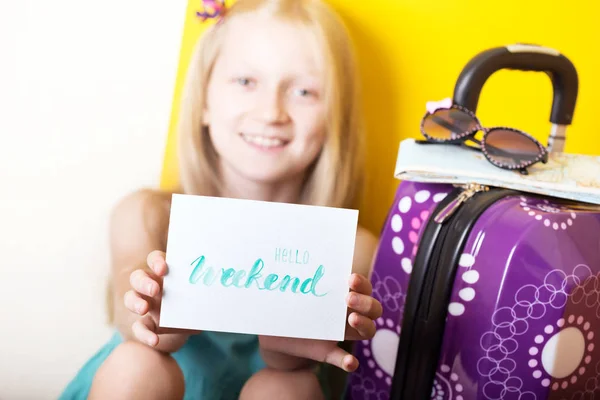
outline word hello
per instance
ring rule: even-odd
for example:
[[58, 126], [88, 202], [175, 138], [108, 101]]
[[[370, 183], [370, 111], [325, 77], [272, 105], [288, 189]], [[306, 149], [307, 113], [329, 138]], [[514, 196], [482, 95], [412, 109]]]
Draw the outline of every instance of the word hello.
[[271, 291], [279, 290], [281, 292], [289, 291], [298, 294], [308, 294], [320, 297], [324, 297], [327, 293], [317, 293], [317, 285], [325, 273], [325, 269], [323, 265], [319, 266], [311, 277], [303, 279], [289, 275], [285, 275], [280, 279], [279, 274], [273, 273], [263, 276], [262, 271], [264, 267], [264, 262], [261, 258], [257, 259], [249, 270], [241, 269], [237, 270], [233, 268], [214, 268], [210, 266], [206, 266], [206, 261], [205, 256], [200, 256], [190, 264], [194, 267], [189, 277], [189, 283], [194, 284], [201, 283], [207, 286], [211, 286], [216, 283], [220, 284], [224, 287], [231, 287], [241, 289], [247, 289], [254, 288]]
[[308, 264], [310, 256], [308, 251], [301, 252], [296, 249], [289, 249], [275, 248], [275, 262], [281, 263], [300, 264]]

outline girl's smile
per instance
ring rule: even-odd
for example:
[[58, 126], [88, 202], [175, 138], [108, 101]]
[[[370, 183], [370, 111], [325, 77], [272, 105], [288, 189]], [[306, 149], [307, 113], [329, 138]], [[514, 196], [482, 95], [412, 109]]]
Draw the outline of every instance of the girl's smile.
[[223, 44], [215, 63], [208, 88], [204, 121], [219, 159], [220, 169], [224, 177], [238, 187], [259, 181], [274, 186], [291, 179], [302, 180], [302, 176], [310, 165], [315, 162], [326, 139], [326, 105], [323, 93], [325, 78], [322, 60], [316, 56], [318, 47], [313, 37], [306, 28], [270, 17], [266, 14], [257, 13], [237, 17], [236, 23], [226, 28]]
[[244, 133], [240, 133], [240, 137], [247, 143], [253, 147], [262, 151], [270, 151], [268, 152], [278, 151], [282, 150], [290, 141], [290, 140], [274, 136], [257, 135], [253, 134]]

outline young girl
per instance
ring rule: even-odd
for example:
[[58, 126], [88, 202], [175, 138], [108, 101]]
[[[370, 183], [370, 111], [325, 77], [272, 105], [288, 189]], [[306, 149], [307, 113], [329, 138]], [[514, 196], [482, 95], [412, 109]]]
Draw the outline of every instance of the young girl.
[[[181, 193], [342, 207], [357, 207], [362, 179], [362, 123], [354, 61], [348, 37], [336, 15], [319, 0], [239, 0], [228, 10], [217, 2], [211, 15], [219, 20], [199, 40], [189, 68], [179, 130]], [[111, 222], [111, 248], [113, 272], [114, 314], [118, 332], [81, 370], [62, 395], [61, 399], [315, 399], [324, 398], [322, 380], [317, 376], [319, 363], [324, 362], [348, 371], [356, 370], [358, 361], [334, 342], [158, 328], [162, 278], [169, 271], [165, 260], [170, 194], [151, 190], [142, 190], [125, 197], [115, 208]], [[381, 304], [371, 297], [369, 277], [372, 256], [377, 242], [366, 230], [358, 228], [352, 276], [349, 280], [347, 340], [371, 339], [375, 332], [374, 320], [382, 314]]]

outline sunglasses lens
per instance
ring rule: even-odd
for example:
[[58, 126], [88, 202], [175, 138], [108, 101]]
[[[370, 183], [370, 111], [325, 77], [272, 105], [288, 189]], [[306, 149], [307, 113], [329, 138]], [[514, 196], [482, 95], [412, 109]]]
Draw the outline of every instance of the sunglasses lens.
[[470, 115], [467, 113], [457, 109], [447, 109], [445, 110], [439, 110], [427, 116], [424, 121], [423, 126], [425, 133], [434, 139], [441, 140], [450, 140], [461, 134], [462, 134], [476, 130], [477, 124], [476, 120]]
[[533, 140], [525, 135], [515, 131], [500, 129], [493, 129], [485, 136], [485, 148], [490, 158], [497, 163], [509, 166], [514, 166], [528, 164], [534, 161], [539, 156], [541, 151], [537, 143]]

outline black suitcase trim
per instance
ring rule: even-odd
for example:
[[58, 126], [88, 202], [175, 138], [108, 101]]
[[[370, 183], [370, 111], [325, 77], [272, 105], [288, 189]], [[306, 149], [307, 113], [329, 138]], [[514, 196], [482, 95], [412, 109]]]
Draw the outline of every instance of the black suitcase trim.
[[462, 192], [462, 188], [456, 188], [438, 205], [429, 219], [419, 244], [412, 270], [404, 308], [398, 351], [390, 396], [394, 400], [422, 400], [430, 399], [440, 355], [447, 312], [458, 263], [468, 237], [476, 221], [486, 209], [501, 199], [519, 193], [512, 190], [495, 188], [475, 194], [459, 208], [442, 224], [435, 222], [434, 217], [454, 200]]

